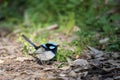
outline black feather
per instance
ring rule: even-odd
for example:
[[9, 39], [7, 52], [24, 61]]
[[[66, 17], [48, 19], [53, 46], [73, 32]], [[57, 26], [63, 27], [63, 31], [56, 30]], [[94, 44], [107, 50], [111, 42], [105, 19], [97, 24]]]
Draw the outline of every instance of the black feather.
[[29, 43], [36, 49], [40, 48], [37, 46], [30, 40], [24, 35], [20, 35]]

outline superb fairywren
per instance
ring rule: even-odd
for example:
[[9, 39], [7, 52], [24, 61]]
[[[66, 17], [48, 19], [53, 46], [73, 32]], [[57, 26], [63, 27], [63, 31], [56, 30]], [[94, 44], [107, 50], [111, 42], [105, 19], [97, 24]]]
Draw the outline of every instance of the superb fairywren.
[[50, 60], [54, 58], [57, 52], [57, 49], [59, 45], [56, 44], [52, 42], [49, 42], [45, 44], [43, 44], [39, 46], [37, 46], [24, 35], [22, 35], [23, 38], [33, 46], [36, 50], [34, 53], [35, 53], [35, 56], [34, 57], [41, 60], [42, 61], [46, 61]]

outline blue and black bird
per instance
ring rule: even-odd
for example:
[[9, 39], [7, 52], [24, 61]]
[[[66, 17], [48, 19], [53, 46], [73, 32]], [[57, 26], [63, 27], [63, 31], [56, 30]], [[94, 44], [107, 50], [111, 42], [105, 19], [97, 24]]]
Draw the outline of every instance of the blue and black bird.
[[39, 59], [41, 61], [48, 61], [52, 59], [56, 56], [57, 50], [59, 45], [52, 42], [49, 42], [45, 44], [43, 44], [39, 46], [37, 46], [24, 35], [21, 36], [36, 49], [35, 53], [34, 51], [35, 57], [35, 58]]

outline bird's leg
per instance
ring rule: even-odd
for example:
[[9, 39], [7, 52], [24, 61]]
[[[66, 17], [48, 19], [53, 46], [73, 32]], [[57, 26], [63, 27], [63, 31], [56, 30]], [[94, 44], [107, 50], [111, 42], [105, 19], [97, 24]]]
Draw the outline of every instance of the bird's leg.
[[42, 61], [42, 65], [45, 65], [46, 63], [46, 61]]
[[50, 60], [45, 62], [47, 63], [45, 64], [49, 65], [53, 64], [53, 60]]
[[41, 61], [39, 58], [36, 58], [36, 62], [40, 65], [42, 64], [43, 65], [42, 59]]

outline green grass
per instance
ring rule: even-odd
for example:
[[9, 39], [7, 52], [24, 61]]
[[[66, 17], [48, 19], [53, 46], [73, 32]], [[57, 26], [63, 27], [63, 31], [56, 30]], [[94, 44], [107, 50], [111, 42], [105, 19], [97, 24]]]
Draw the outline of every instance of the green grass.
[[[24, 40], [21, 36], [21, 34], [23, 34], [27, 36], [29, 38], [36, 44], [38, 45], [43, 44], [48, 42], [47, 36], [50, 35], [48, 30], [48, 32], [41, 32], [43, 31], [39, 32], [39, 34], [34, 35], [35, 32], [36, 34], [36, 28], [38, 31], [42, 29], [42, 28], [35, 27], [27, 28], [23, 28], [21, 25], [20, 31], [21, 31], [18, 35], [19, 39], [19, 43], [20, 41], [23, 45], [23, 54], [26, 56], [28, 56], [28, 54], [30, 51], [33, 52], [35, 51], [35, 49], [30, 47], [30, 44]], [[73, 43], [67, 43], [65, 40], [64, 42], [60, 42], [57, 55], [54, 59], [54, 60], [59, 61], [66, 61], [67, 56], [68, 57], [72, 57], [74, 54], [74, 56], [80, 54], [81, 50], [82, 52], [82, 47], [84, 46], [78, 47], [81, 46], [77, 44], [80, 42], [76, 41], [71, 42]], [[59, 29], [58, 30], [53, 32], [54, 34], [59, 33], [59, 34], [64, 33], [64, 29], [63, 32], [61, 28]], [[72, 51], [68, 48], [70, 47], [71, 48], [70, 46], [76, 47], [75, 51]], [[54, 39], [52, 39], [52, 41], [57, 41]], [[69, 47], [66, 49], [64, 48], [67, 47]], [[37, 35], [41, 34], [40, 35], [40, 36]], [[63, 47], [64, 45], [65, 47]]]
[[[19, 31], [17, 34], [19, 38], [19, 41], [23, 43], [24, 44], [23, 51], [26, 56], [27, 51], [29, 48], [29, 44], [20, 38], [20, 34], [24, 34], [30, 38], [34, 42], [37, 44], [47, 43], [48, 39], [46, 39], [50, 33], [48, 32], [50, 31], [44, 31], [43, 29], [48, 26], [55, 24], [59, 24], [60, 29], [52, 32], [55, 32], [62, 33], [69, 36], [70, 35], [74, 33], [72, 31], [74, 26], [78, 25], [80, 29], [81, 30], [75, 33], [79, 36], [79, 40], [75, 40], [70, 43], [64, 42], [60, 42], [60, 45], [75, 46], [76, 48], [74, 52], [65, 49], [61, 46], [58, 51], [58, 55], [56, 56], [55, 60], [60, 61], [66, 61], [66, 57], [70, 57], [74, 55], [80, 55], [81, 51], [88, 45], [105, 51], [120, 51], [120, 37], [119, 39], [120, 24], [116, 22], [118, 22], [120, 18], [120, 14], [118, 14], [117, 10], [114, 14], [108, 13], [112, 10], [115, 10], [119, 8], [117, 7], [116, 6], [115, 1], [112, 0], [108, 1], [108, 5], [104, 5], [104, 1], [99, 1], [93, 0], [87, 1], [89, 0], [74, 0], [76, 1], [70, 0], [59, 1], [57, 0], [52, 1], [44, 0], [36, 0], [32, 1], [30, 0], [26, 1], [22, 0], [20, 1], [16, 1], [14, 0], [12, 4], [11, 1], [7, 0], [0, 5], [0, 9], [2, 13], [0, 13], [0, 18], [5, 16], [5, 20], [4, 20], [0, 22], [1, 26], [9, 27], [13, 30], [19, 29]], [[99, 44], [99, 40], [108, 37], [109, 41], [103, 44]], [[21, 8], [22, 7], [25, 9], [20, 10]], [[53, 41], [57, 41], [54, 38]], [[104, 45], [104, 48], [100, 47]]]

